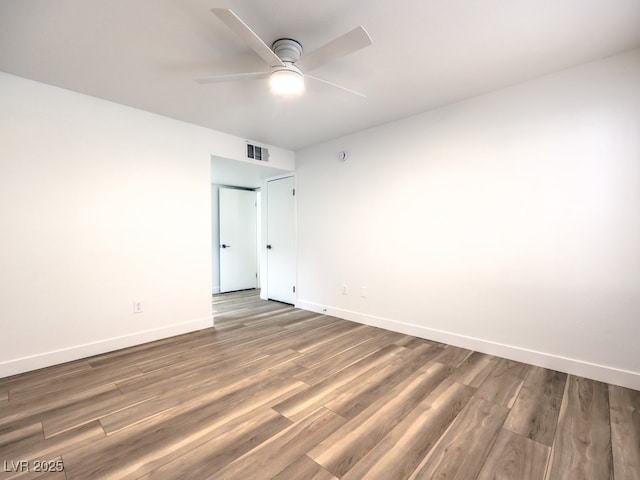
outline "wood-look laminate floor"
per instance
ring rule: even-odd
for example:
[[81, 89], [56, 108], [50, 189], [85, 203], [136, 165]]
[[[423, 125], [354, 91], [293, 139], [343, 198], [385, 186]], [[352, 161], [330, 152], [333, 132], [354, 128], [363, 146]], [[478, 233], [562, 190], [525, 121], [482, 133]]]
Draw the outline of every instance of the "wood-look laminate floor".
[[[640, 392], [299, 310], [287, 305], [259, 300], [255, 291], [213, 296], [217, 327], [0, 380], [0, 479], [17, 478], [70, 479], [340, 479], [575, 480], [640, 479]], [[63, 471], [35, 472], [36, 467]]]

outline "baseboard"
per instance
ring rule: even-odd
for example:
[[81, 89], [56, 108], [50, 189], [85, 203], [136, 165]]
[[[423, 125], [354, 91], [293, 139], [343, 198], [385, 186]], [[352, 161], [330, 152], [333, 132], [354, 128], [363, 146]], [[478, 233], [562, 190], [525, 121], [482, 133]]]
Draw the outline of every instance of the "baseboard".
[[452, 345], [492, 355], [592, 379], [637, 390], [640, 390], [640, 373], [629, 371], [546, 353], [467, 336], [376, 316], [299, 300], [296, 304], [297, 308], [330, 315], [347, 320]]
[[205, 317], [181, 323], [135, 333], [53, 351], [7, 361], [0, 363], [0, 378], [6, 377], [26, 372], [88, 357], [165, 338], [211, 327], [213, 323], [213, 316]]

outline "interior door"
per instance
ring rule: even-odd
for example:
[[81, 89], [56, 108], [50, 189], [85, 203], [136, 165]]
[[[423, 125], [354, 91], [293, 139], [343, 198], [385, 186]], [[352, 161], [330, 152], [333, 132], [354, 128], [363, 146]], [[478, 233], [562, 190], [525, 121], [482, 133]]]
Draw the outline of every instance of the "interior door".
[[225, 292], [256, 288], [257, 282], [257, 220], [256, 191], [244, 190], [220, 187], [219, 192], [219, 236], [220, 258], [220, 291]]
[[267, 298], [293, 304], [295, 303], [296, 259], [295, 210], [295, 187], [294, 176], [267, 182], [267, 235], [266, 241], [267, 269]]

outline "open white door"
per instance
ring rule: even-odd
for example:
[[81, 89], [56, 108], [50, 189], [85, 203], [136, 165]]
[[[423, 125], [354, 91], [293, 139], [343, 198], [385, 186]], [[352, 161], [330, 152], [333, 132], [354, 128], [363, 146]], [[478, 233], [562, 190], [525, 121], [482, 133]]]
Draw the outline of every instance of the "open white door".
[[219, 192], [219, 236], [220, 258], [220, 291], [225, 292], [255, 288], [257, 284], [257, 221], [256, 192], [252, 191], [220, 187]]
[[292, 304], [295, 304], [296, 258], [295, 210], [295, 186], [294, 177], [281, 178], [267, 182], [267, 278], [267, 298]]

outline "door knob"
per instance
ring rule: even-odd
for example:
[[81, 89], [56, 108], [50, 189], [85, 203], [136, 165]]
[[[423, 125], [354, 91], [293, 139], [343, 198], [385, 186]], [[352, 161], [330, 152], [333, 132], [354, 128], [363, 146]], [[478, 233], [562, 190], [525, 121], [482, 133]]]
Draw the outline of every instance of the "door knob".
[[265, 247], [270, 250], [271, 248], [272, 250], [272, 246], [269, 244]]
[[231, 246], [226, 244], [222, 244], [221, 247], [221, 248], [226, 249], [226, 248], [230, 248]]

